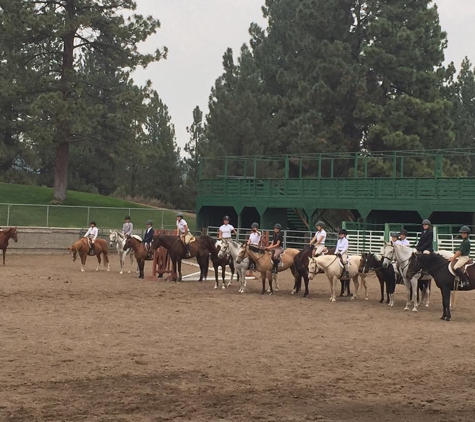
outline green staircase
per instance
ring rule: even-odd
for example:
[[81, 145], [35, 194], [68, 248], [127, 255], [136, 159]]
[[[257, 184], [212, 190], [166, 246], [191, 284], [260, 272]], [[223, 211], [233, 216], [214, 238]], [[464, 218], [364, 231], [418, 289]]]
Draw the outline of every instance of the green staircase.
[[287, 211], [287, 225], [289, 230], [302, 231], [308, 231], [308, 224], [306, 220], [306, 215], [302, 210], [294, 208], [288, 208]]

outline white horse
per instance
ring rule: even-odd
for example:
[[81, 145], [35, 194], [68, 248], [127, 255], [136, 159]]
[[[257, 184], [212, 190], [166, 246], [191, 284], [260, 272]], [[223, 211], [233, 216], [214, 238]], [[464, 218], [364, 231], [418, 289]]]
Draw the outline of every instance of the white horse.
[[[230, 254], [234, 261], [235, 269], [240, 282], [240, 286], [239, 293], [244, 293], [246, 285], [246, 271], [248, 270], [250, 262], [249, 257], [242, 260], [237, 260], [238, 256], [242, 253], [243, 249], [242, 244], [236, 241], [225, 239], [221, 239], [216, 242], [216, 246], [219, 250], [218, 255], [219, 258], [223, 258], [226, 254]], [[226, 287], [230, 285], [232, 280], [230, 280]]]
[[[337, 285], [342, 273], [342, 269], [339, 257], [335, 255], [322, 255], [315, 258], [309, 259], [308, 269], [309, 279], [312, 280], [319, 270], [323, 270], [329, 281], [331, 293], [330, 302], [336, 302]], [[361, 263], [362, 258], [359, 256], [352, 256], [350, 260], [348, 268], [349, 278], [353, 280], [355, 292], [351, 299], [354, 300], [356, 299], [359, 287], [359, 283], [358, 279], [360, 276], [362, 285], [365, 290], [365, 300], [369, 300], [366, 279], [366, 275], [358, 271]]]
[[[134, 254], [131, 248], [124, 252], [124, 246], [127, 240], [125, 235], [121, 232], [113, 230], [110, 230], [109, 241], [111, 247], [115, 246], [119, 257], [120, 265], [120, 274], [123, 274], [126, 256], [128, 255], [130, 258], [130, 264], [131, 268], [128, 271], [129, 275], [131, 272], [131, 270], [134, 263]], [[139, 237], [141, 236], [134, 235], [132, 236], [141, 241], [143, 240]]]
[[[429, 307], [429, 292], [423, 289], [420, 302], [417, 301], [417, 296], [418, 282], [422, 275], [422, 271], [418, 273], [410, 279], [407, 278], [407, 273], [410, 261], [416, 251], [413, 249], [406, 246], [399, 245], [392, 242], [387, 242], [384, 248], [382, 265], [385, 269], [390, 265], [392, 265], [391, 261], [396, 261], [398, 270], [402, 277], [406, 288], [406, 305], [404, 309], [406, 311], [410, 310], [411, 300], [411, 288], [412, 292], [413, 312], [418, 312], [418, 306], [424, 302], [424, 299], [426, 303], [425, 306]], [[447, 251], [439, 251], [438, 253], [447, 258], [447, 259], [454, 254]]]

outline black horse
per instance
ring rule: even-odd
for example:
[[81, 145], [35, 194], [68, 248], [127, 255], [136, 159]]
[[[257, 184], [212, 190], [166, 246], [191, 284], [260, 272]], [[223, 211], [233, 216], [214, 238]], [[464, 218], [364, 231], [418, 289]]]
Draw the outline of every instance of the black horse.
[[[434, 279], [437, 286], [441, 290], [443, 310], [442, 320], [451, 321], [450, 299], [451, 291], [454, 290], [455, 284], [455, 276], [449, 271], [448, 266], [449, 263], [446, 258], [437, 253], [431, 252], [433, 253], [414, 255], [410, 259], [408, 268], [407, 277], [410, 278], [422, 269], [428, 272]], [[459, 287], [458, 290], [464, 291], [475, 290], [475, 269], [473, 265], [468, 268], [468, 274], [469, 286]]]
[[382, 265], [382, 257], [371, 253], [363, 253], [359, 271], [366, 274], [373, 268], [380, 284], [381, 294], [380, 304], [384, 302], [384, 289], [386, 285], [386, 297], [387, 295], [386, 303], [393, 305], [394, 303], [394, 295], [396, 283], [396, 277], [394, 267], [390, 264], [386, 269]]
[[[309, 292], [308, 285], [309, 287], [308, 268], [309, 260], [312, 256], [313, 247], [306, 245], [303, 250], [296, 255], [294, 259], [294, 265], [293, 263], [295, 277], [294, 280], [294, 287], [292, 291], [292, 294], [298, 293], [301, 288], [302, 277], [304, 280], [305, 288], [304, 297], [309, 297]], [[340, 296], [343, 296], [344, 290], [347, 289], [348, 291], [348, 297], [350, 294], [349, 280], [341, 280], [342, 288]], [[333, 255], [336, 248], [328, 249], [327, 255]]]

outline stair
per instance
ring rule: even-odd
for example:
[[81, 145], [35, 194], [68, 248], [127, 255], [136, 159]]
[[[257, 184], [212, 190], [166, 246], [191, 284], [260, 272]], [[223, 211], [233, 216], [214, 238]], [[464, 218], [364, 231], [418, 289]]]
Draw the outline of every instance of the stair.
[[306, 224], [302, 218], [302, 216], [306, 216], [302, 210], [298, 209], [287, 209], [287, 225], [289, 230], [302, 231], [308, 231], [308, 224]]

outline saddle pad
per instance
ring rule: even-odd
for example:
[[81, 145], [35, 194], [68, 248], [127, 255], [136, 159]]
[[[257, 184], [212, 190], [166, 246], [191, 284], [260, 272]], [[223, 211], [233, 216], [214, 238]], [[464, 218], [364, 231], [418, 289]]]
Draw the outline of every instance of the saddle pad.
[[[453, 262], [449, 262], [448, 267], [449, 271], [452, 275], [456, 276], [456, 274], [453, 268], [453, 266], [455, 263], [455, 261], [451, 261]], [[475, 262], [474, 261], [470, 259], [465, 265], [464, 268], [464, 273], [467, 273], [467, 268], [475, 264]]]
[[140, 236], [136, 235], [134, 235], [130, 236], [137, 240], [141, 242], [142, 242], [142, 238]]

